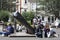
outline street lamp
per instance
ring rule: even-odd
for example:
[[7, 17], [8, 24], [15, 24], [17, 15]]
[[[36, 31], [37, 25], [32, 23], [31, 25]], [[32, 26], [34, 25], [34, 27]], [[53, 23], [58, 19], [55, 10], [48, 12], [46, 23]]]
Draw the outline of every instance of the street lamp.
[[20, 0], [20, 13], [21, 15], [21, 10], [22, 0]]
[[36, 1], [36, 12], [35, 16], [37, 16], [37, 0]]

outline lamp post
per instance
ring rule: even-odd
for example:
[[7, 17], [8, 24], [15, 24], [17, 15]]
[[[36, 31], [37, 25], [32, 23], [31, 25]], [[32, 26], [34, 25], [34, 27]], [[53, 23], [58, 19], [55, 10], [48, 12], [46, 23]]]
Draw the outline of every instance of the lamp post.
[[20, 0], [20, 13], [21, 15], [21, 10], [22, 0]]
[[37, 0], [36, 1], [36, 12], [35, 16], [37, 16]]

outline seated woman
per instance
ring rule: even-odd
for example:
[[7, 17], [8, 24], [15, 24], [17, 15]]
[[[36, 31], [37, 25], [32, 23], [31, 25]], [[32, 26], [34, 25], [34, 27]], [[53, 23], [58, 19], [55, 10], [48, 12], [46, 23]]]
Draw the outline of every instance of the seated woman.
[[45, 38], [47, 38], [50, 31], [49, 24], [47, 22], [44, 28], [44, 29], [45, 35], [44, 33]]
[[47, 22], [45, 29], [44, 28], [45, 33], [45, 37], [49, 37], [47, 38], [52, 37], [58, 37], [58, 36], [54, 30], [54, 28], [49, 27], [49, 24]]
[[7, 36], [11, 34], [12, 33], [14, 33], [14, 29], [10, 23], [4, 30], [3, 28], [3, 32], [0, 32], [0, 34], [4, 35], [2, 36]]

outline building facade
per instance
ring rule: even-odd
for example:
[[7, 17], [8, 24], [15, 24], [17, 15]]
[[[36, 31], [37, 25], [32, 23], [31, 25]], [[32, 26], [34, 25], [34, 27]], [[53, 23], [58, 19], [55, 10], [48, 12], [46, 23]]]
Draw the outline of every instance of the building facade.
[[[21, 13], [25, 11], [25, 12], [30, 11], [31, 11], [35, 12], [36, 16], [40, 16], [41, 19], [45, 21], [49, 21], [51, 23], [55, 21], [55, 16], [52, 14], [48, 13], [47, 14], [44, 10], [45, 5], [41, 5], [39, 4], [39, 0], [16, 0], [16, 10], [17, 10]], [[20, 10], [21, 10], [21, 11], [20, 12]]]
[[[16, 0], [16, 9], [17, 11], [18, 9], [19, 13], [21, 8], [21, 12], [28, 11], [32, 11], [36, 12], [36, 2], [31, 2], [28, 0]], [[21, 3], [20, 4], [20, 2], [21, 2]]]

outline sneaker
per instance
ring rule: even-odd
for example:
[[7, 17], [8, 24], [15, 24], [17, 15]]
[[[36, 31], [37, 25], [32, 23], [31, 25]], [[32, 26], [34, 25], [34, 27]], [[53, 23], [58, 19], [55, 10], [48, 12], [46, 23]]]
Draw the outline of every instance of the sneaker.
[[5, 36], [3, 33], [2, 36]]
[[59, 35], [55, 34], [55, 37], [57, 37], [57, 39]]

